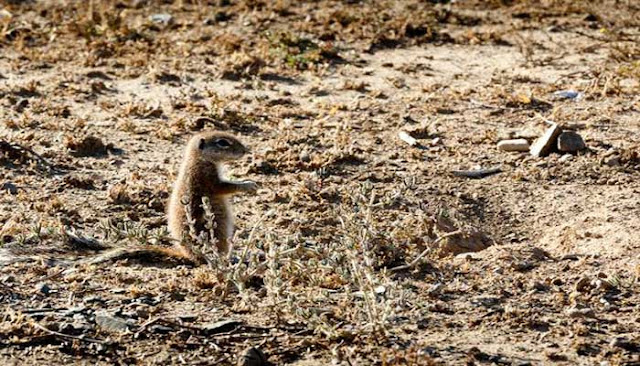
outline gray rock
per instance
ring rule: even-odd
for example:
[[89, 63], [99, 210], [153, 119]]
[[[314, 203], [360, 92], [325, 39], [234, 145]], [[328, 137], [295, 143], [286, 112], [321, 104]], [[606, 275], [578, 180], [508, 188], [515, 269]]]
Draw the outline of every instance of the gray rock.
[[557, 143], [558, 150], [562, 152], [573, 153], [580, 151], [586, 148], [585, 143], [583, 139], [578, 133], [571, 131], [565, 131], [558, 136]]
[[109, 315], [108, 313], [103, 312], [95, 315], [95, 323], [101, 328], [107, 331], [121, 333], [129, 331], [129, 323], [124, 319], [117, 317]]
[[489, 308], [491, 308], [500, 305], [503, 301], [502, 299], [498, 297], [484, 296], [478, 296], [472, 299], [471, 298], [471, 303], [476, 306], [483, 306]]
[[36, 287], [37, 291], [45, 295], [49, 295], [51, 293], [51, 289], [49, 285], [45, 283], [40, 283], [36, 285]]
[[531, 145], [530, 150], [531, 155], [536, 157], [540, 157], [547, 156], [553, 149], [556, 143], [557, 138], [562, 133], [561, 128], [556, 124], [554, 124], [546, 130], [543, 136], [539, 138]]
[[18, 189], [16, 185], [10, 182], [5, 182], [0, 186], [0, 190], [5, 191], [9, 191], [7, 192], [13, 195], [14, 195], [18, 193]]

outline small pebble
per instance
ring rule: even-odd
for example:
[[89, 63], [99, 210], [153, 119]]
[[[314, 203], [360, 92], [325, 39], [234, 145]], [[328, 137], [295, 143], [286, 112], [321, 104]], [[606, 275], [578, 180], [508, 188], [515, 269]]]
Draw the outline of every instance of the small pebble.
[[566, 154], [562, 156], [558, 159], [558, 162], [563, 163], [569, 161], [573, 159], [573, 155], [569, 154]]
[[575, 100], [579, 100], [582, 98], [583, 94], [574, 90], [564, 90], [562, 91], [558, 91], [554, 93], [554, 97], [558, 100], [563, 99]]
[[42, 293], [43, 294], [48, 295], [51, 293], [51, 289], [50, 286], [45, 283], [39, 283], [36, 287], [38, 292]]
[[300, 161], [304, 162], [308, 162], [311, 161], [311, 158], [309, 153], [305, 151], [301, 152], [299, 157]]
[[404, 131], [400, 131], [398, 134], [398, 137], [403, 141], [411, 146], [415, 146], [418, 145], [418, 141], [408, 133]]
[[162, 14], [154, 14], [149, 17], [150, 20], [155, 23], [158, 23], [166, 25], [172, 23], [173, 19], [173, 17], [169, 14], [164, 13]]
[[[381, 285], [374, 288], [374, 290], [375, 294], [380, 296], [385, 294], [386, 290], [386, 288], [385, 287]], [[357, 291], [353, 293], [353, 296], [360, 299], [365, 298], [365, 293], [362, 291]]]
[[621, 160], [619, 156], [615, 156], [604, 159], [604, 163], [606, 165], [612, 167], [620, 166], [621, 164]]
[[10, 182], [4, 182], [1, 187], [0, 185], [0, 190], [5, 191], [11, 194], [12, 195], [14, 195], [18, 193], [18, 189], [16, 185]]

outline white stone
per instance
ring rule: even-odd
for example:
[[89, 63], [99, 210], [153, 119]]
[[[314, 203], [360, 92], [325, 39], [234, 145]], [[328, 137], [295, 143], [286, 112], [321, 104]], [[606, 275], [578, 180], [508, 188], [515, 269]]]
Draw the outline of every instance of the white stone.
[[529, 151], [530, 146], [528, 141], [525, 139], [512, 139], [510, 140], [503, 140], [498, 142], [497, 146], [500, 150], [507, 151], [517, 151], [521, 152], [525, 151]]
[[562, 156], [557, 160], [561, 163], [563, 163], [572, 160], [573, 156], [574, 155], [568, 154], [566, 154]]

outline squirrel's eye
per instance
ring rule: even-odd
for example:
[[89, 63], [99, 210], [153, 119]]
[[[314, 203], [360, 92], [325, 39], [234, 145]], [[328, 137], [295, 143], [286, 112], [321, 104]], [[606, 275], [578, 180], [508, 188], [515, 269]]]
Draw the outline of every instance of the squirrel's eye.
[[223, 148], [227, 148], [231, 146], [231, 142], [226, 139], [219, 139], [217, 140], [216, 141], [216, 145], [219, 147]]

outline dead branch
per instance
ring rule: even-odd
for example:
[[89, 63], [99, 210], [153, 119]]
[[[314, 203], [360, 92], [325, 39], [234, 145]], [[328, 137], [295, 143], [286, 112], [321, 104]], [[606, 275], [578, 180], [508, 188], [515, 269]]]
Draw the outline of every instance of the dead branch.
[[422, 252], [413, 260], [410, 263], [392, 268], [390, 271], [392, 272], [396, 272], [409, 269], [415, 266], [428, 252], [432, 250], [432, 246], [434, 246], [441, 241], [449, 237], [457, 235], [462, 233], [461, 229], [451, 232], [447, 233], [440, 236], [433, 242], [431, 246], [427, 248]]
[[101, 344], [106, 345], [111, 345], [112, 343], [108, 341], [87, 337], [81, 336], [76, 336], [58, 332], [51, 330], [40, 324], [34, 321], [32, 321], [33, 326], [47, 333], [60, 338], [65, 339], [75, 340], [84, 342]]

